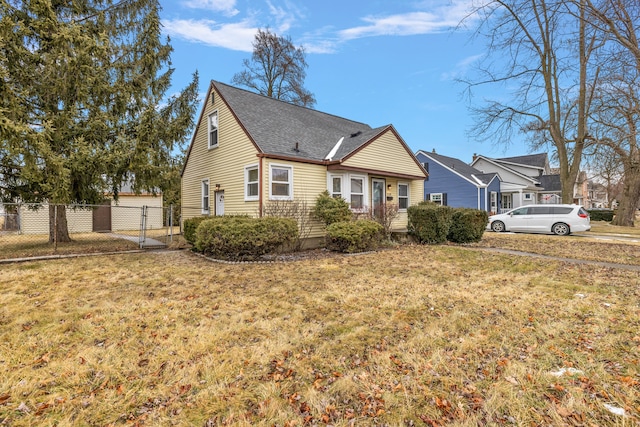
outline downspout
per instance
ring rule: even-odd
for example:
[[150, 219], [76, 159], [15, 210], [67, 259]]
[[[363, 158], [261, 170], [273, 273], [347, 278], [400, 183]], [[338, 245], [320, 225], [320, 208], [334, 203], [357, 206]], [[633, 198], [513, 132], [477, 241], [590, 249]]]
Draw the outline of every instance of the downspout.
[[261, 218], [263, 215], [263, 157], [259, 157], [259, 183], [258, 181], [259, 187], [259, 196], [258, 200], [259, 204], [259, 217]]

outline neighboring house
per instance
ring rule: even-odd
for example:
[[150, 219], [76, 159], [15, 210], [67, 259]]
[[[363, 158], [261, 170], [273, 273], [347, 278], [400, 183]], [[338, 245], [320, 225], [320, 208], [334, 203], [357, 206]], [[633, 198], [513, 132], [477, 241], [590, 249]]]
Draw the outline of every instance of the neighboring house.
[[501, 177], [500, 190], [499, 211], [502, 212], [525, 205], [539, 203], [561, 203], [561, 188], [559, 175], [555, 174], [549, 166], [547, 153], [542, 153], [522, 156], [503, 158], [491, 158], [474, 154], [471, 166], [485, 173], [496, 173]]
[[589, 208], [607, 208], [610, 206], [608, 198], [608, 193], [607, 189], [603, 184], [590, 180], [588, 182], [588, 190]]
[[[398, 203], [400, 214], [392, 225], [392, 229], [405, 229], [407, 224], [406, 208], [422, 200], [423, 179], [428, 175], [392, 125], [373, 128], [366, 124], [291, 104], [217, 82], [212, 80], [187, 153], [182, 175], [182, 219], [200, 215], [246, 214], [253, 216], [260, 216], [268, 203], [299, 202], [311, 208], [319, 194], [327, 189], [332, 196], [345, 198], [354, 212], [375, 212], [387, 203]], [[316, 223], [309, 237], [320, 237], [325, 232]], [[198, 206], [198, 211], [188, 208]]]
[[472, 208], [486, 211], [491, 214], [498, 212], [498, 202], [500, 194], [500, 176], [496, 173], [484, 173], [472, 167], [458, 159], [441, 155], [434, 152], [429, 153], [421, 150], [417, 152], [416, 156], [430, 176], [424, 181], [424, 199], [447, 206]]
[[[146, 229], [157, 229], [163, 227], [163, 201], [161, 193], [155, 194], [143, 192], [135, 194], [129, 184], [123, 184], [118, 195], [118, 202], [109, 197], [112, 195], [105, 195], [106, 199], [101, 205], [87, 207], [79, 204], [75, 209], [71, 206], [67, 207], [66, 214], [69, 233], [106, 232], [132, 230], [139, 230], [141, 226], [141, 219], [144, 205], [146, 217], [145, 221]], [[16, 206], [16, 224], [12, 231], [17, 231], [23, 234], [47, 234], [49, 230], [49, 204], [43, 204], [37, 209], [32, 209], [37, 205], [21, 204]]]

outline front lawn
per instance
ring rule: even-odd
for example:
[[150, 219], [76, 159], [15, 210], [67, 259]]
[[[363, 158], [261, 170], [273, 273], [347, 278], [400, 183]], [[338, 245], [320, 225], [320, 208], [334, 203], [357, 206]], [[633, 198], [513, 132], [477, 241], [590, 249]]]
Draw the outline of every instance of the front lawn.
[[[387, 425], [391, 426], [564, 425], [637, 425], [640, 419], [640, 280], [636, 272], [507, 255], [454, 246], [405, 246], [372, 254], [330, 257], [278, 264], [222, 264], [210, 262], [187, 251], [141, 253], [12, 264], [0, 266], [0, 425], [140, 425], [219, 426]], [[572, 244], [576, 239], [566, 238], [558, 241]], [[593, 242], [591, 252], [602, 252]]]

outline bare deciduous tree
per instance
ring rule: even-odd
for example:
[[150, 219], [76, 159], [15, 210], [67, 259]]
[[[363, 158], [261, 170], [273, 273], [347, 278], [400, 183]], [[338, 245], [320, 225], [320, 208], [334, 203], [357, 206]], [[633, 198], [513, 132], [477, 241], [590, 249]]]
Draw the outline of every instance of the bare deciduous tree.
[[513, 134], [517, 132], [529, 133], [533, 146], [550, 144], [559, 163], [563, 203], [573, 202], [573, 189], [579, 172], [584, 149], [590, 142], [587, 125], [593, 79], [597, 79], [597, 70], [589, 74], [587, 68], [596, 40], [587, 30], [586, 22], [583, 18], [584, 8], [561, 0], [491, 0], [474, 10], [482, 19], [477, 33], [488, 39], [488, 54], [486, 60], [478, 67], [479, 77], [466, 81], [469, 93], [476, 87], [490, 84], [500, 85], [512, 91], [508, 100], [493, 100], [484, 105], [472, 109], [476, 117], [476, 125], [471, 132], [475, 135], [487, 139], [497, 139], [499, 143], [509, 143]]
[[267, 29], [263, 30], [259, 29], [253, 43], [253, 53], [250, 59], [245, 59], [243, 63], [245, 70], [235, 74], [232, 79], [233, 84], [244, 86], [256, 92], [266, 96], [285, 101], [298, 105], [312, 108], [316, 101], [312, 93], [304, 87], [307, 65], [303, 47], [295, 47], [290, 37], [278, 36]]
[[598, 144], [602, 145], [619, 160], [623, 168], [623, 187], [619, 200], [618, 212], [612, 224], [623, 226], [633, 226], [637, 207], [640, 200], [640, 136], [638, 128], [640, 124], [640, 49], [638, 36], [640, 32], [640, 6], [635, 1], [615, 0], [583, 0], [589, 24], [593, 26], [600, 35], [603, 45], [597, 58], [602, 67], [602, 79], [597, 88], [592, 118], [598, 131]]

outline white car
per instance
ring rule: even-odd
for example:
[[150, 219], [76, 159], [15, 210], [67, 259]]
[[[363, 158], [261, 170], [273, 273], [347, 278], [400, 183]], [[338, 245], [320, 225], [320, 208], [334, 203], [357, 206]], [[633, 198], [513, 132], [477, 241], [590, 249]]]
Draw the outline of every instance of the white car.
[[490, 216], [487, 228], [496, 232], [510, 231], [517, 232], [540, 233], [552, 233], [558, 235], [568, 235], [573, 232], [589, 231], [591, 229], [589, 213], [583, 207], [578, 205], [558, 204], [544, 204], [540, 205], [529, 205], [516, 208], [506, 213]]

